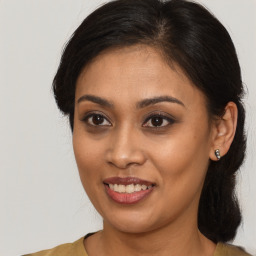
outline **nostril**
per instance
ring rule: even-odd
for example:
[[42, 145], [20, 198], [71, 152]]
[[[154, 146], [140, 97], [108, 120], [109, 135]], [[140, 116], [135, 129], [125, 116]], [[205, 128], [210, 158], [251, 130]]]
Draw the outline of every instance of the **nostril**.
[[115, 149], [116, 150], [111, 150], [106, 153], [106, 161], [110, 164], [121, 169], [125, 169], [131, 166], [132, 165], [141, 165], [146, 162], [146, 158], [143, 152], [139, 150], [135, 150]]

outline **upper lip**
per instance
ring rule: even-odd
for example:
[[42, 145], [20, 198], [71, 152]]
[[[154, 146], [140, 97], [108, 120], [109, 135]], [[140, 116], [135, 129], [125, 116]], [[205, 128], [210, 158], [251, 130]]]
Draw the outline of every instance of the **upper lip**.
[[137, 184], [149, 186], [152, 185], [156, 185], [153, 182], [145, 180], [135, 177], [110, 177], [103, 180], [103, 183], [108, 184], [118, 184], [122, 185]]

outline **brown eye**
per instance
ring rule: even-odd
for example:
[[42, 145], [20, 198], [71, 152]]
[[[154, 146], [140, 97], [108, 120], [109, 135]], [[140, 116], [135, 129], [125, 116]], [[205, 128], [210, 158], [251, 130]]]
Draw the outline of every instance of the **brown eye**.
[[155, 115], [148, 117], [144, 124], [143, 125], [144, 127], [157, 128], [165, 127], [174, 123], [175, 121], [175, 120], [169, 117], [162, 115], [158, 114], [160, 115]]
[[161, 117], [153, 117], [151, 120], [151, 122], [152, 126], [156, 126], [154, 127], [161, 126], [163, 123], [163, 118]]
[[111, 126], [111, 124], [103, 115], [99, 114], [90, 114], [89, 116], [85, 117], [84, 121], [90, 125], [93, 126]]
[[92, 118], [92, 123], [96, 125], [100, 125], [104, 122], [104, 118], [100, 115], [94, 115]]

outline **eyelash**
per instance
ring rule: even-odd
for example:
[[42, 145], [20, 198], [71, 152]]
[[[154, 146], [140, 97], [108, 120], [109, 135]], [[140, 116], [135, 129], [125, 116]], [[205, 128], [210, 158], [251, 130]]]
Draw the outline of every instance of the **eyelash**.
[[[159, 114], [154, 114], [149, 116], [149, 118], [148, 116], [143, 124], [143, 127], [149, 127], [153, 129], [159, 129], [164, 128], [175, 123], [175, 119], [165, 115], [161, 113], [157, 113]], [[159, 118], [162, 122], [166, 122], [168, 123], [162, 126], [162, 124], [159, 126], [146, 126], [145, 124], [149, 123], [150, 120], [152, 125], [152, 122], [153, 118]]]
[[[88, 114], [84, 117], [82, 121], [86, 122], [88, 125], [96, 127], [99, 126], [111, 126], [111, 122], [102, 114], [98, 113], [92, 113]], [[103, 122], [107, 121], [109, 124], [110, 125], [100, 124], [93, 124], [93, 123], [92, 119], [91, 121], [89, 121], [91, 117], [92, 118], [94, 117], [98, 117], [103, 118]]]
[[[151, 129], [159, 129], [164, 128], [175, 123], [175, 119], [171, 117], [161, 114], [163, 113], [160, 113], [156, 114], [152, 114], [145, 119], [147, 120], [144, 121], [142, 126], [144, 127], [148, 127]], [[100, 113], [92, 113], [88, 114], [81, 120], [90, 126], [97, 127], [103, 126], [102, 127], [112, 126], [111, 122], [110, 122], [106, 116]], [[157, 118], [161, 120], [159, 121], [162, 122], [159, 126], [156, 126], [152, 125], [152, 120], [153, 118]], [[100, 121], [103, 121], [103, 124], [97, 124], [93, 123], [92, 117], [93, 118], [96, 117], [103, 119]], [[150, 122], [151, 122], [151, 125], [145, 125]], [[167, 124], [165, 123], [165, 125], [162, 125], [163, 122], [167, 122]], [[109, 124], [104, 124], [104, 122], [106, 122]]]

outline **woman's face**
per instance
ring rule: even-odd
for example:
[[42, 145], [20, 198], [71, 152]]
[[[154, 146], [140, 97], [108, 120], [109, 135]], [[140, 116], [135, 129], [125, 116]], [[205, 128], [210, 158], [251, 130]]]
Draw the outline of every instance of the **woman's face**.
[[112, 50], [98, 56], [91, 64], [86, 67], [78, 79], [76, 91], [73, 142], [75, 155], [81, 179], [83, 186], [96, 209], [103, 217], [105, 224], [122, 231], [135, 233], [149, 231], [170, 225], [183, 225], [185, 221], [196, 221], [198, 204], [202, 187], [209, 162], [209, 153], [212, 148], [212, 130], [209, 120], [204, 96], [190, 81], [178, 67], [170, 68], [155, 49], [146, 46], [139, 45], [116, 50]]

